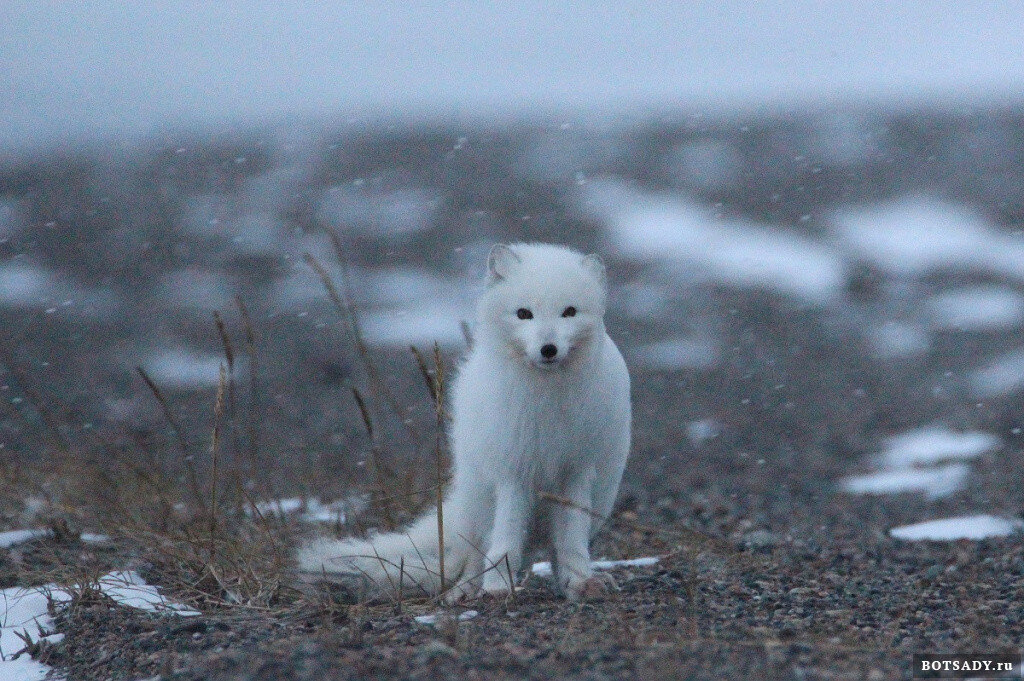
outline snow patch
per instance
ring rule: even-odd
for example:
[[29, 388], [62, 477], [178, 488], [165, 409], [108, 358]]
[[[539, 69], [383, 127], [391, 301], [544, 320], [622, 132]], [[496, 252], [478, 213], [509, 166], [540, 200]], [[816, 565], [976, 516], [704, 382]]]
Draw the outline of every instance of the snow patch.
[[890, 437], [885, 441], [883, 450], [877, 458], [881, 470], [871, 473], [847, 477], [841, 483], [843, 490], [856, 494], [891, 494], [907, 492], [923, 492], [931, 499], [943, 498], [959, 490], [970, 468], [957, 460], [972, 459], [1001, 446], [1002, 442], [997, 436], [977, 431], [960, 433], [939, 427], [925, 427]]
[[696, 447], [706, 441], [717, 437], [721, 432], [721, 426], [717, 420], [710, 418], [706, 418], [688, 423], [686, 428], [687, 436], [693, 446]]
[[30, 588], [16, 587], [0, 590], [0, 679], [7, 681], [35, 681], [44, 679], [51, 670], [48, 666], [34, 660], [24, 653], [16, 659], [10, 659], [24, 647], [24, 643], [17, 633], [27, 633], [34, 641], [44, 637], [52, 641], [53, 639], [45, 634], [53, 634], [54, 622], [48, 611], [47, 587]]
[[432, 347], [435, 341], [445, 348], [459, 348], [465, 344], [460, 322], [471, 317], [471, 309], [467, 306], [444, 302], [434, 302], [422, 306], [399, 309], [374, 310], [360, 316], [361, 329], [366, 341], [372, 345], [406, 348], [410, 345], [416, 345], [422, 348]]
[[[435, 625], [438, 621], [440, 617], [440, 614], [428, 614], [430, 615], [416, 616], [413, 620], [420, 624], [427, 625]], [[473, 619], [479, 615], [478, 610], [468, 610], [460, 613], [457, 619], [460, 621], [467, 621]]]
[[866, 327], [866, 338], [876, 357], [889, 359], [896, 358], [905, 358], [918, 356], [928, 351], [931, 346], [931, 338], [927, 330], [920, 325], [912, 323], [893, 321], [886, 321], [879, 325]]
[[923, 492], [931, 499], [941, 498], [956, 492], [961, 486], [969, 470], [965, 464], [952, 464], [932, 469], [904, 469], [886, 470], [846, 478], [843, 484], [845, 490], [852, 493], [878, 495], [908, 492]]
[[[596, 560], [591, 562], [592, 569], [599, 570], [607, 570], [624, 567], [641, 567], [652, 566], [656, 564], [660, 561], [660, 557], [640, 557], [640, 558], [617, 560]], [[550, 577], [553, 573], [550, 561], [541, 561], [533, 564], [531, 568], [532, 573], [539, 577]]]
[[22, 230], [24, 226], [24, 220], [22, 216], [22, 211], [18, 201], [12, 198], [4, 198], [0, 200], [0, 243], [11, 238]]
[[613, 301], [625, 311], [632, 319], [649, 319], [663, 314], [667, 310], [669, 298], [665, 287], [642, 282], [633, 282], [615, 289], [613, 293]]
[[20, 262], [11, 262], [0, 267], [0, 306], [20, 308], [41, 304], [53, 287], [53, 276], [40, 268]]
[[717, 364], [719, 357], [718, 348], [710, 340], [701, 338], [678, 338], [638, 347], [633, 351], [634, 361], [640, 366], [653, 370], [668, 371], [684, 369], [709, 369]]
[[1005, 537], [1024, 528], [1024, 521], [1017, 519], [1008, 519], [982, 514], [983, 515], [965, 516], [928, 521], [910, 525], [892, 528], [889, 533], [894, 538], [912, 541], [928, 540], [935, 541], [952, 541], [964, 539], [978, 540], [994, 537]]
[[[427, 306], [436, 301], [456, 301], [470, 311], [472, 302], [472, 290], [461, 281], [440, 277], [425, 269], [408, 267], [387, 268], [375, 270], [352, 266], [343, 269], [336, 261], [333, 254], [318, 254], [316, 259], [325, 268], [338, 291], [344, 296], [346, 275], [348, 279], [348, 290], [361, 321], [367, 308], [410, 308]], [[304, 262], [298, 262], [288, 275], [276, 283], [271, 297], [273, 310], [286, 314], [310, 305], [333, 306], [321, 278]]]
[[712, 138], [706, 138], [686, 142], [674, 147], [669, 153], [666, 160], [666, 166], [668, 173], [676, 178], [678, 184], [706, 191], [724, 191], [736, 186], [740, 180], [745, 161], [742, 155], [733, 145], [726, 141]]
[[1002, 446], [1000, 438], [992, 434], [980, 432], [967, 432], [959, 433], [943, 428], [920, 428], [886, 439], [886, 449], [882, 457], [883, 464], [892, 468], [903, 468], [919, 465], [933, 464], [950, 459], [971, 459]]
[[939, 294], [928, 300], [926, 304], [932, 318], [933, 326], [940, 329], [949, 329], [965, 331], [985, 331], [1015, 328], [1024, 323], [1024, 296], [1014, 290], [1002, 287], [986, 286], [960, 289]]
[[[34, 641], [44, 638], [51, 643], [58, 643], [63, 635], [54, 632], [54, 622], [49, 613], [49, 603], [62, 604], [70, 602], [72, 594], [52, 584], [39, 587], [16, 587], [0, 590], [0, 679], [14, 681], [37, 681], [46, 678], [51, 669], [23, 654], [16, 659], [10, 659], [23, 648], [25, 643], [16, 635], [20, 632], [28, 633]], [[184, 616], [195, 616], [201, 613], [162, 597], [157, 588], [147, 584], [135, 571], [116, 571], [99, 578], [98, 585], [102, 592], [120, 605], [148, 611], [174, 614]]]
[[116, 571], [103, 576], [99, 580], [99, 586], [103, 593], [120, 605], [151, 612], [164, 612], [184, 616], [197, 616], [201, 613], [186, 606], [169, 600], [159, 593], [157, 587], [147, 584], [136, 571]]
[[844, 257], [829, 246], [775, 227], [736, 220], [721, 220], [706, 210], [668, 194], [647, 194], [610, 180], [588, 182], [582, 192], [578, 207], [586, 214], [605, 222], [611, 245], [625, 256], [680, 267], [695, 278], [735, 287], [766, 289], [815, 305], [826, 304], [841, 296], [845, 288], [848, 267]]
[[319, 216], [329, 224], [343, 230], [353, 229], [379, 237], [384, 237], [417, 233], [433, 226], [433, 216], [442, 201], [437, 193], [420, 188], [405, 188], [390, 190], [376, 190], [355, 184], [332, 187], [325, 192], [319, 204]]
[[41, 537], [49, 536], [50, 531], [43, 529], [24, 529], [22, 530], [16, 530], [0, 532], [0, 548], [8, 548]]
[[976, 397], [988, 399], [1010, 395], [1024, 389], [1024, 348], [997, 357], [985, 365], [971, 372], [968, 376], [968, 380], [973, 392]]
[[[195, 353], [189, 349], [178, 347], [151, 353], [141, 364], [147, 373], [160, 388], [177, 389], [197, 389], [218, 386], [221, 365], [227, 370], [227, 360], [221, 355]], [[236, 358], [236, 361], [244, 362], [246, 358]]]
[[[342, 501], [337, 501], [326, 504], [321, 503], [319, 499], [314, 497], [309, 499], [295, 498], [286, 498], [255, 503], [256, 510], [262, 515], [267, 515], [283, 517], [301, 513], [300, 520], [311, 523], [322, 522], [333, 522], [344, 523], [346, 519], [346, 503]], [[246, 508], [246, 513], [252, 516], [252, 509]]]
[[982, 215], [964, 206], [942, 202], [931, 198], [910, 197], [883, 204], [841, 210], [833, 215], [834, 232], [840, 245], [891, 274], [906, 277], [916, 277], [938, 270], [972, 270], [998, 274], [1024, 281], [1024, 239], [1006, 234], [998, 229]]

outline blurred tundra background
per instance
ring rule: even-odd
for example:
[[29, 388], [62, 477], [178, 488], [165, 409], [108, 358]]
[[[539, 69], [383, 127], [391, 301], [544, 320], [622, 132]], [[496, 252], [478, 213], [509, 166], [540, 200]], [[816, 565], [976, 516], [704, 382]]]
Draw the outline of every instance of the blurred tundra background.
[[[721, 459], [748, 450], [790, 469], [801, 450], [850, 469], [881, 437], [919, 427], [986, 428], [1017, 439], [1024, 374], [1024, 107], [1024, 55], [1018, 38], [1024, 3], [820, 1], [655, 3], [499, 2], [25, 2], [9, 0], [0, 11], [0, 456], [8, 474], [66, 459], [100, 462], [120, 456], [182, 471], [179, 453], [205, 467], [220, 369], [229, 369], [228, 428], [220, 447], [244, 464], [243, 485], [270, 499], [285, 494], [338, 498], [372, 481], [366, 465], [377, 445], [396, 463], [431, 455], [434, 413], [409, 345], [429, 356], [436, 341], [450, 370], [462, 349], [487, 250], [495, 241], [552, 240], [605, 255], [611, 270], [610, 329], [625, 351], [639, 385], [638, 459], [627, 479], [627, 499], [644, 509], [659, 494], [717, 484], [709, 477], [677, 481], [662, 474], [710, 447]], [[379, 432], [369, 439], [351, 387], [364, 391]], [[959, 463], [934, 483], [955, 490], [968, 469]], [[350, 306], [348, 313], [333, 302], [317, 264]]]

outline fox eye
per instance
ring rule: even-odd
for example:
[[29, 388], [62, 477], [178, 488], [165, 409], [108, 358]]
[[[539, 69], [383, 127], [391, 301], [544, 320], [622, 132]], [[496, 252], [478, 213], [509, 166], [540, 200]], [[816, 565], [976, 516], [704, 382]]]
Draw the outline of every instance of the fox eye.
[[525, 308], [519, 308], [516, 313], [517, 317], [522, 320], [527, 320], [533, 318], [533, 313], [529, 309]]
[[573, 317], [577, 314], [576, 308], [572, 306], [568, 306], [563, 312], [561, 316], [564, 318]]

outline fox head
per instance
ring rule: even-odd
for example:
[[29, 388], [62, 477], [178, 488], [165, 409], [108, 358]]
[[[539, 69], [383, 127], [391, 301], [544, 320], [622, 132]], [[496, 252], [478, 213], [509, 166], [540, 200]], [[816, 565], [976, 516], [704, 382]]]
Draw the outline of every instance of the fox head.
[[487, 287], [479, 302], [477, 333], [480, 341], [497, 346], [504, 354], [541, 370], [554, 371], [578, 364], [602, 342], [605, 334], [603, 319], [607, 294], [605, 266], [599, 256], [582, 254], [564, 247], [541, 244], [498, 244], [492, 248], [488, 257]]

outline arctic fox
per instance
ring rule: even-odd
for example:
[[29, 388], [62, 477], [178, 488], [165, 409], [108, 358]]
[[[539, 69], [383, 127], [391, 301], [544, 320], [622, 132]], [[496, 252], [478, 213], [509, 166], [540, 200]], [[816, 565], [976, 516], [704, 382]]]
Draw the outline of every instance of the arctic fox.
[[307, 573], [360, 573], [370, 578], [381, 591], [397, 591], [400, 579], [407, 594], [419, 589], [431, 594], [446, 592], [449, 600], [510, 592], [527, 548], [550, 542], [556, 585], [572, 600], [604, 590], [610, 583], [593, 575], [588, 544], [604, 518], [611, 512], [630, 448], [631, 418], [630, 381], [624, 360], [603, 326], [607, 289], [604, 263], [599, 257], [548, 244], [498, 245], [489, 252], [486, 289], [479, 300], [472, 347], [452, 385], [450, 441], [453, 454], [453, 483], [443, 502], [445, 584], [441, 581], [437, 512], [422, 517], [404, 532], [372, 535], [368, 540], [319, 540], [299, 550], [300, 569]]

